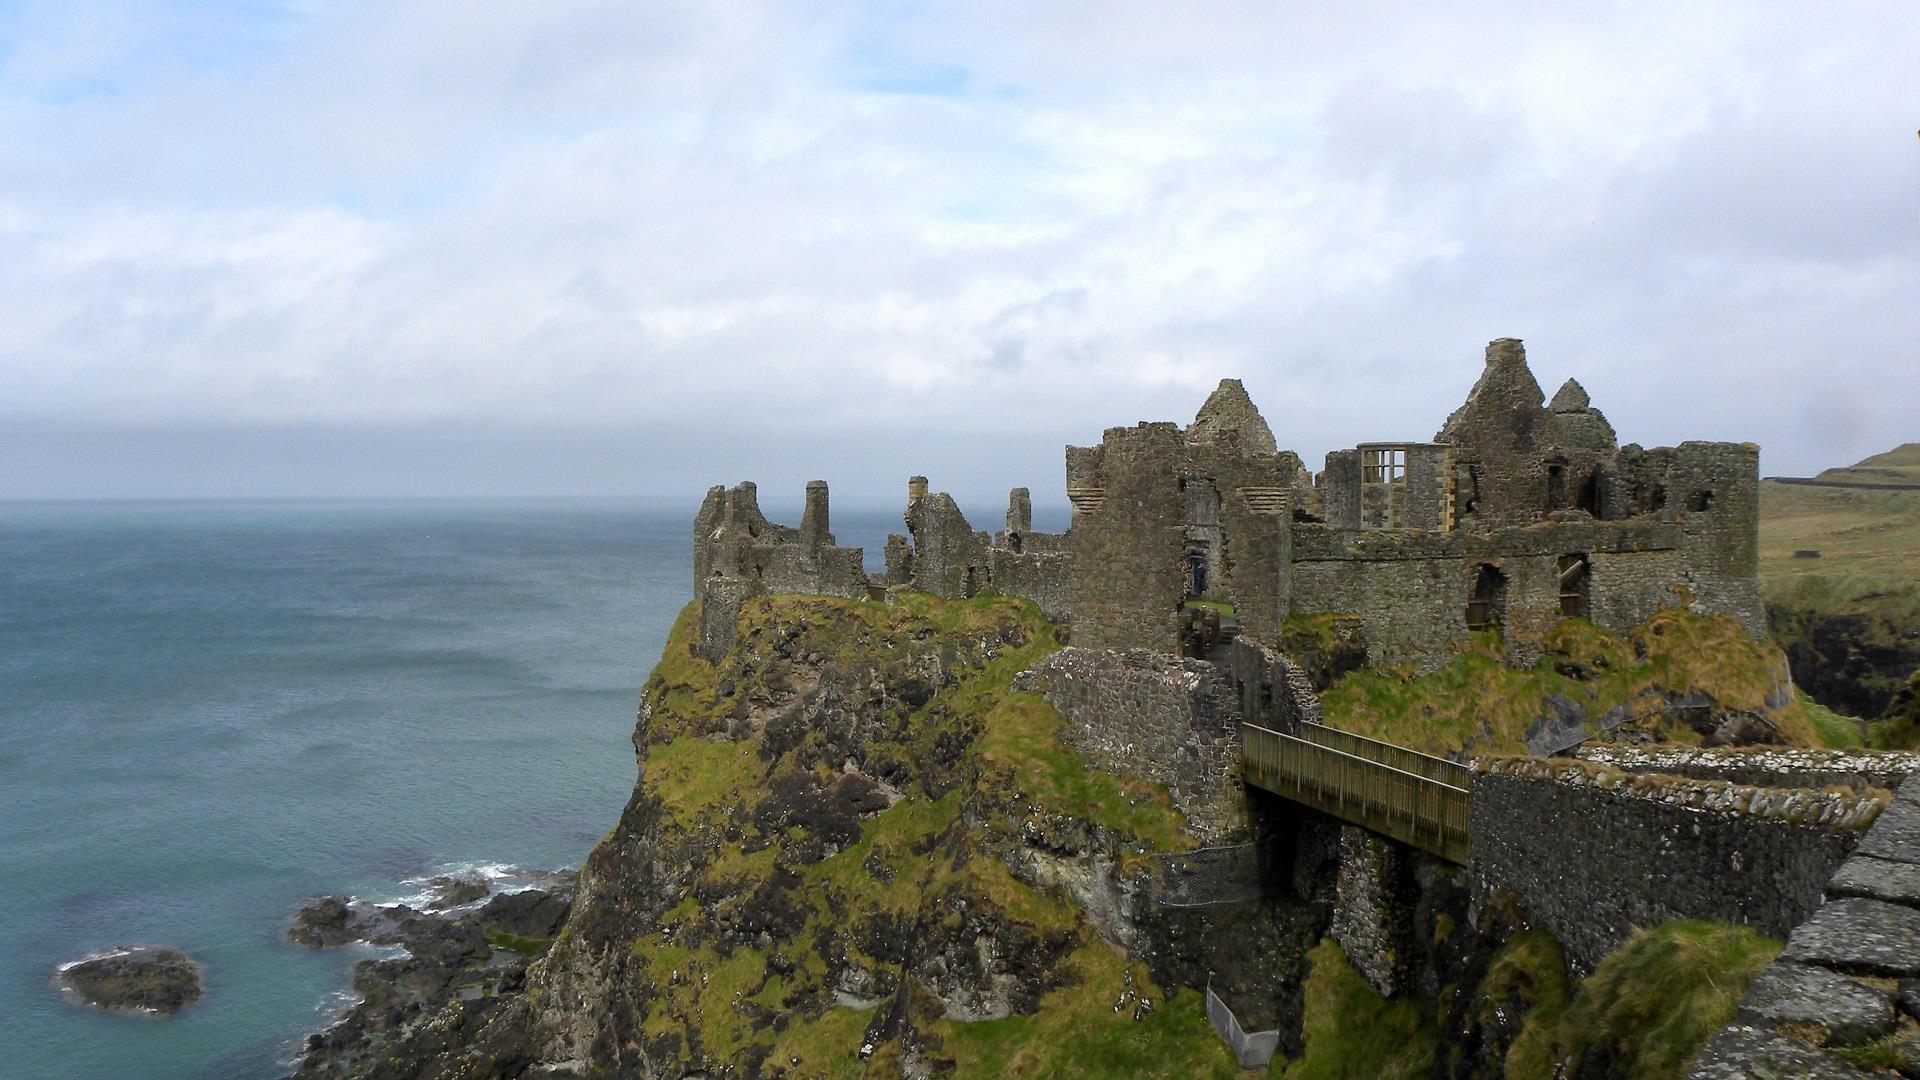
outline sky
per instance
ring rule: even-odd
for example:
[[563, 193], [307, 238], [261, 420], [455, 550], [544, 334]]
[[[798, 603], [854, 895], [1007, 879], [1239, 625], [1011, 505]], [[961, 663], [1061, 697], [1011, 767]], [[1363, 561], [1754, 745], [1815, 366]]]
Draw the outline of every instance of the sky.
[[898, 501], [912, 472], [986, 510], [1018, 484], [1062, 502], [1063, 444], [1092, 445], [1108, 426], [1190, 417], [1220, 377], [1242, 377], [1279, 439], [1311, 463], [1358, 440], [1428, 439], [1476, 379], [1487, 340], [1520, 336], [1546, 392], [1577, 376], [1626, 441], [1754, 440], [1766, 474], [1804, 475], [1920, 436], [1920, 4], [1886, 3], [1403, 4], [1023, 2], [782, 4], [428, 0], [0, 0], [0, 498], [612, 495], [695, 497], [710, 484], [755, 478], [765, 493], [827, 478], [838, 499]]

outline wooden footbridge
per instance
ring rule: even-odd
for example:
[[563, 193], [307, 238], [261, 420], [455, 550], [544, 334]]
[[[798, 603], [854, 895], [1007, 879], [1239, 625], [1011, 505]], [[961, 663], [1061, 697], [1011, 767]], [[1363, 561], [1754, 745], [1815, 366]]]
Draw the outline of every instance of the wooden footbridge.
[[1250, 723], [1241, 725], [1246, 783], [1464, 865], [1468, 858], [1468, 797], [1471, 769], [1463, 764], [1314, 723], [1303, 723], [1292, 735]]

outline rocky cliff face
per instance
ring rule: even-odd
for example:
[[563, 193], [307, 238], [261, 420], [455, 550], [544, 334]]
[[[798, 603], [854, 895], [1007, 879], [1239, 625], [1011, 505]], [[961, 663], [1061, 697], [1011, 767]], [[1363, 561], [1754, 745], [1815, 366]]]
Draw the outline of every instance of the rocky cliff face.
[[1194, 844], [1163, 788], [1094, 770], [1056, 735], [1061, 719], [1041, 698], [1011, 689], [1014, 676], [1058, 648], [1054, 628], [1029, 603], [993, 597], [949, 603], [912, 595], [893, 605], [803, 597], [763, 597], [747, 602], [733, 649], [713, 664], [690, 651], [697, 613], [687, 612], [646, 688], [634, 737], [641, 777], [620, 820], [582, 867], [572, 918], [521, 990], [500, 1001], [449, 1003], [432, 1025], [443, 1037], [392, 1048], [393, 1075], [504, 1076], [558, 1069], [595, 1075], [760, 1076], [991, 1074], [1234, 1075], [1234, 1059], [1207, 1026], [1197, 990], [1212, 972], [1268, 1003], [1248, 1026], [1284, 1027], [1296, 1048], [1307, 951], [1326, 922], [1325, 903], [1288, 898], [1237, 905], [1231, 919], [1163, 908], [1152, 900], [1162, 856]]
[[[1209, 1025], [1201, 995], [1211, 987], [1248, 1031], [1277, 1033], [1272, 1076], [1495, 1075], [1523, 1049], [1571, 1061], [1587, 1053], [1579, 1030], [1541, 1027], [1575, 1007], [1561, 948], [1501, 896], [1470, 914], [1460, 871], [1410, 851], [1357, 860], [1365, 835], [1292, 804], [1248, 794], [1227, 839], [1256, 849], [1261, 887], [1214, 905], [1188, 906], [1192, 883], [1213, 871], [1222, 833], [1185, 815], [1162, 785], [1098, 768], [1035, 677], [1015, 682], [1060, 650], [1057, 629], [1029, 603], [994, 596], [947, 602], [909, 593], [892, 603], [766, 595], [744, 603], [731, 647], [715, 662], [696, 655], [700, 611], [685, 611], [644, 691], [634, 738], [639, 775], [631, 801], [581, 870], [571, 914], [543, 957], [478, 992], [442, 996], [400, 1024], [369, 1025], [332, 1056], [362, 1076], [469, 1078], [553, 1075], [676, 1077], [1241, 1076], [1238, 1061]], [[1746, 975], [1713, 968], [1712, 993], [1737, 999]], [[1369, 919], [1357, 896], [1387, 902], [1402, 917]], [[1631, 1061], [1631, 1055], [1601, 1046], [1593, 1061]]]

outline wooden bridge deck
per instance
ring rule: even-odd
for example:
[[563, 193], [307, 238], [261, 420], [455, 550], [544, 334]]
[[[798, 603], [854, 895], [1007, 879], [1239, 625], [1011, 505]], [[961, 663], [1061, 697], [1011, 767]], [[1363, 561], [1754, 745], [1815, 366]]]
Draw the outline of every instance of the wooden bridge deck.
[[1250, 784], [1463, 865], [1468, 859], [1468, 792], [1472, 770], [1464, 765], [1391, 744], [1316, 724], [1302, 724], [1296, 736], [1252, 724], [1242, 724], [1245, 779]]

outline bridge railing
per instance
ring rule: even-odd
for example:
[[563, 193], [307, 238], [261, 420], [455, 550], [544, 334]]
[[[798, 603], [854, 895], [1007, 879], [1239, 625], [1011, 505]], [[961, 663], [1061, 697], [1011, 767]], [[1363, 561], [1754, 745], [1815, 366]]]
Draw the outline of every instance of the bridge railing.
[[1316, 723], [1301, 723], [1297, 734], [1299, 738], [1328, 748], [1372, 760], [1399, 770], [1462, 789], [1470, 788], [1472, 770], [1468, 765]]
[[1262, 788], [1459, 863], [1468, 860], [1468, 788], [1405, 770], [1363, 755], [1375, 739], [1352, 745], [1363, 753], [1355, 753], [1255, 725], [1242, 724], [1245, 779]]

